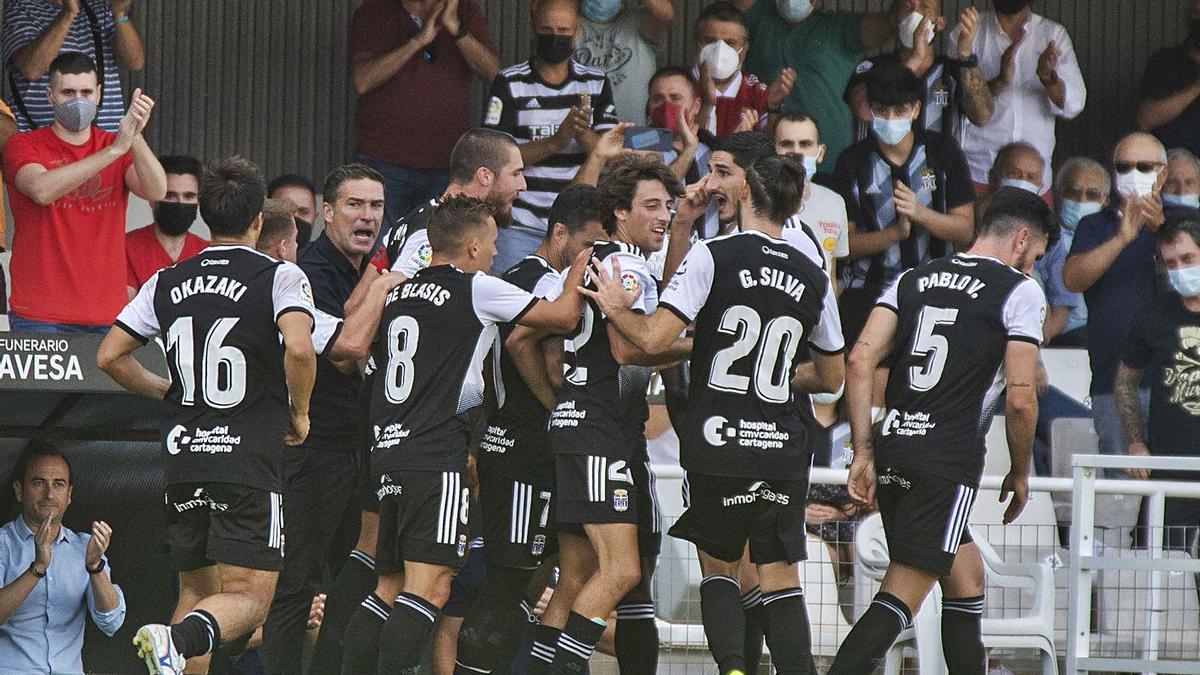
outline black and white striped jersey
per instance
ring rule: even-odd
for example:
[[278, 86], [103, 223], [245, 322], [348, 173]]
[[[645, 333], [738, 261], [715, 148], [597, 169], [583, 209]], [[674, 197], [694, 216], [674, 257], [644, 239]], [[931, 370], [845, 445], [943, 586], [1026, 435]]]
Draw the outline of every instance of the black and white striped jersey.
[[[497, 409], [490, 415], [477, 458], [479, 471], [541, 485], [552, 485], [554, 472], [545, 431], [550, 412], [535, 398], [503, 344], [514, 328], [512, 324], [505, 324], [499, 330], [499, 375], [496, 388]], [[502, 275], [502, 279], [541, 298], [554, 300], [561, 291], [562, 281], [560, 274], [544, 259], [536, 255], [529, 255]]]
[[680, 437], [681, 466], [698, 474], [729, 477], [794, 479], [806, 476], [810, 458], [809, 429], [813, 421], [807, 406], [796, 405], [790, 382], [805, 344], [823, 353], [838, 354], [845, 348], [838, 311], [829, 279], [819, 265], [787, 242], [756, 231], [746, 231], [695, 243], [664, 292], [661, 306], [688, 324], [695, 322], [688, 407]]
[[880, 298], [877, 304], [899, 314], [893, 345], [893, 359], [885, 396], [885, 417], [876, 442], [876, 463], [923, 471], [973, 488], [979, 484], [985, 452], [984, 439], [1004, 383], [1002, 368], [1008, 342], [1015, 340], [1040, 344], [1047, 303], [1038, 283], [994, 258], [959, 253], [950, 257], [931, 261], [903, 273]]
[[289, 311], [315, 314], [311, 290], [306, 275], [294, 263], [278, 261], [245, 246], [217, 245], [156, 273], [117, 317], [116, 325], [143, 342], [161, 333], [163, 337], [171, 383], [165, 399], [162, 426], [167, 484], [191, 482], [228, 482], [277, 492], [281, 490], [279, 461], [288, 420], [288, 395], [283, 365], [283, 351], [276, 320]]
[[[645, 454], [644, 424], [649, 415], [646, 397], [650, 376], [650, 368], [638, 366], [622, 366], [617, 363], [610, 348], [607, 319], [593, 300], [587, 299], [578, 327], [564, 341], [564, 383], [558, 394], [556, 409], [551, 413], [549, 426], [554, 453], [602, 456], [627, 460], [643, 458]], [[593, 255], [612, 272], [614, 259], [621, 267], [621, 282], [627, 290], [639, 293], [631, 309], [644, 313], [653, 312], [658, 305], [658, 290], [641, 249], [629, 243], [597, 241], [593, 247]]]
[[517, 320], [539, 300], [531, 294], [500, 279], [480, 273], [468, 274], [448, 264], [423, 269], [388, 293], [371, 355], [378, 367], [372, 386], [370, 420], [373, 434], [372, 469], [374, 475], [397, 471], [465, 471], [470, 427], [467, 413], [482, 403], [484, 392], [482, 363], [497, 337], [497, 325]]
[[[569, 74], [563, 84], [552, 86], [541, 79], [527, 60], [500, 71], [492, 85], [482, 126], [510, 133], [520, 144], [552, 137], [572, 106], [579, 105], [582, 94], [590, 96], [593, 113], [592, 128], [601, 133], [617, 124], [611, 85], [602, 70], [585, 66], [573, 60], [569, 64]], [[586, 158], [586, 152], [574, 139], [564, 149], [534, 165], [525, 166], [524, 174], [528, 188], [517, 197], [512, 209], [513, 225], [545, 232], [550, 208], [558, 193], [570, 183]]]
[[393, 271], [402, 273], [406, 278], [410, 278], [419, 270], [428, 266], [432, 258], [432, 248], [429, 242], [427, 229], [429, 221], [438, 202], [433, 199], [417, 207], [391, 225], [384, 234], [372, 257], [372, 264], [382, 272]]

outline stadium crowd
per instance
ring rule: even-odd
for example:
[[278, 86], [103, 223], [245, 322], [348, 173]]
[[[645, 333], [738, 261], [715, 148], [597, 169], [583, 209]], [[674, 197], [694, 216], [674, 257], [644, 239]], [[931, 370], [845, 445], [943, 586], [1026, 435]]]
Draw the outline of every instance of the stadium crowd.
[[[1045, 300], [1034, 343], [1088, 350], [1091, 409], [1053, 386], [1036, 362], [1033, 470], [1050, 472], [1050, 423], [1059, 417], [1091, 417], [1105, 454], [1190, 454], [1200, 392], [1164, 384], [1160, 371], [1196, 358], [1200, 252], [1200, 0], [1188, 1], [1188, 38], [1153, 55], [1140, 85], [1136, 125], [1103, 159], [1055, 155], [1055, 123], [1079, 116], [1089, 97], [1070, 34], [1028, 0], [986, 0], [946, 17], [938, 0], [892, 0], [877, 14], [830, 11], [818, 0], [715, 0], [694, 21], [695, 57], [691, 63], [658, 65], [677, 8], [672, 0], [530, 0], [530, 57], [503, 65], [477, 0], [365, 0], [355, 9], [348, 38], [356, 155], [321, 181], [289, 172], [268, 182], [249, 160], [155, 155], [142, 132], [162, 111], [147, 91], [122, 99], [120, 71], [142, 69], [146, 50], [130, 16], [135, 0], [7, 0], [0, 40], [10, 79], [0, 113], [0, 154], [12, 225], [8, 279], [0, 298], [12, 332], [105, 334], [100, 365], [128, 389], [188, 407], [198, 385], [212, 417], [164, 425], [221, 425], [223, 408], [290, 422], [252, 471], [168, 469], [168, 543], [181, 578], [178, 610], [136, 638], [152, 672], [408, 673], [431, 642], [435, 673], [579, 672], [595, 648], [614, 654], [624, 673], [654, 673], [658, 643], [650, 581], [662, 536], [646, 444], [670, 426], [687, 453], [689, 391], [717, 365], [679, 365], [702, 347], [703, 301], [688, 306], [690, 274], [717, 275], [740, 229], [768, 232], [803, 255], [806, 285], [826, 289], [808, 310], [793, 397], [803, 401], [803, 454], [831, 467], [851, 466], [851, 375], [841, 369], [882, 305], [899, 310], [907, 273], [967, 251], [986, 251], [1003, 217], [1023, 218], [1049, 244], [1037, 261], [994, 255], [1037, 281]], [[99, 521], [88, 535], [60, 526], [75, 476], [60, 451], [36, 442], [13, 476], [22, 512], [0, 532], [0, 662], [24, 672], [80, 672], [84, 614], [111, 636], [123, 620], [125, 598], [103, 556], [113, 530]], [[809, 630], [800, 593], [775, 564], [798, 560], [786, 541], [770, 554], [754, 533], [737, 545], [733, 560], [702, 555], [704, 612], [744, 614], [736, 649], [709, 635], [721, 672], [755, 672], [764, 637], [780, 672], [809, 672], [781, 637]], [[204, 295], [237, 295], [240, 287], [262, 310], [271, 339], [238, 345], [272, 363], [252, 367], [250, 390], [291, 403], [290, 409], [245, 411], [229, 396], [237, 360], [191, 373], [193, 339], [218, 352], [231, 327], [182, 338], [171, 306]], [[811, 534], [826, 539], [842, 580], [854, 523], [875, 508], [862, 490], [792, 485], [777, 473]], [[446, 354], [432, 367], [444, 376], [444, 396], [410, 401], [417, 330], [401, 300], [471, 296], [453, 324], [420, 317]], [[171, 381], [136, 370], [127, 354], [161, 332], [171, 360]], [[242, 269], [220, 288], [178, 281], [190, 260]], [[889, 406], [889, 363], [882, 359], [866, 372], [866, 407]], [[606, 454], [579, 449], [575, 428], [629, 449]], [[150, 202], [153, 223], [126, 223], [130, 194]], [[682, 524], [675, 533], [713, 555], [723, 545]], [[666, 389], [666, 406], [644, 403], [651, 367]], [[223, 513], [231, 507], [250, 522], [271, 522], [263, 541]], [[394, 447], [449, 455], [424, 464], [394, 458]], [[1200, 527], [1200, 513], [1179, 507], [1170, 525]], [[488, 376], [476, 381], [477, 364], [498, 332]], [[647, 321], [622, 311], [611, 275]], [[414, 445], [418, 420], [445, 435]], [[302, 663], [307, 629], [320, 627], [309, 661]], [[481, 112], [469, 103], [476, 79], [486, 91]], [[722, 391], [748, 391], [728, 369]], [[752, 332], [743, 316], [717, 332]], [[601, 359], [590, 335], [608, 328]], [[452, 279], [441, 265], [480, 275]], [[275, 275], [260, 293], [252, 274]], [[200, 217], [214, 240], [192, 233]]]

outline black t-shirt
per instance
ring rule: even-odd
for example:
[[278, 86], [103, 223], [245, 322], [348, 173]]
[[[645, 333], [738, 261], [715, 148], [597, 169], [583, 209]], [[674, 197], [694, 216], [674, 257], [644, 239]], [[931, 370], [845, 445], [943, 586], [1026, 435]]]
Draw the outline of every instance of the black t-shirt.
[[[1200, 438], [1200, 315], [1186, 310], [1177, 294], [1159, 294], [1156, 299], [1136, 320], [1125, 344], [1122, 361], [1129, 366], [1147, 372], [1151, 393], [1147, 441], [1152, 455], [1175, 455], [1192, 456], [1197, 454], [1197, 443]], [[1152, 474], [1154, 478], [1196, 480], [1195, 472], [1156, 472]]]
[[878, 304], [899, 314], [892, 354], [893, 361], [885, 394], [885, 416], [876, 443], [876, 466], [889, 465], [917, 470], [973, 487], [977, 486], [983, 469], [984, 439], [1004, 383], [1002, 367], [1009, 340], [1040, 344], [1046, 307], [1044, 295], [1036, 282], [994, 258], [959, 254], [930, 262], [906, 272], [880, 298]]
[[143, 342], [162, 333], [171, 384], [164, 401], [162, 425], [167, 483], [226, 482], [280, 492], [280, 459], [288, 418], [288, 395], [283, 365], [283, 349], [277, 325], [278, 317], [294, 310], [313, 315], [312, 291], [304, 274], [295, 264], [274, 260], [247, 247], [218, 245], [156, 273], [119, 315], [115, 324]]
[[687, 324], [695, 323], [688, 408], [680, 433], [680, 457], [683, 468], [700, 474], [733, 477], [795, 479], [807, 475], [811, 452], [809, 437], [812, 415], [796, 404], [790, 382], [805, 343], [822, 353], [837, 354], [845, 347], [831, 284], [822, 269], [785, 242], [752, 230], [695, 243], [664, 293], [660, 304]]
[[[554, 474], [546, 433], [549, 411], [539, 402], [523, 379], [507, 350], [502, 347], [513, 329], [512, 323], [500, 327], [500, 375], [497, 388], [497, 408], [489, 418], [478, 456], [479, 471], [541, 485], [553, 484]], [[538, 297], [553, 300], [560, 291], [562, 283], [559, 273], [544, 259], [535, 255], [529, 255], [502, 275], [502, 279]]]
[[[912, 189], [920, 203], [940, 213], [947, 213], [952, 209], [972, 202], [975, 198], [971, 175], [962, 149], [952, 137], [936, 132], [918, 132], [910, 155], [904, 166], [894, 166], [880, 154], [874, 136], [853, 144], [839, 156], [834, 175], [834, 188], [844, 199], [848, 218], [857, 232], [876, 232], [891, 226], [897, 217], [893, 199], [894, 183], [900, 181]], [[908, 239], [874, 256], [853, 260], [840, 268], [844, 288], [863, 288], [877, 294], [904, 270], [945, 255], [951, 250], [947, 243], [931, 235], [924, 227], [914, 224]]]
[[482, 363], [495, 342], [498, 324], [516, 321], [538, 301], [534, 296], [498, 278], [462, 272], [450, 265], [438, 265], [420, 271], [388, 293], [371, 356], [378, 368], [374, 374], [370, 416], [373, 436], [372, 469], [374, 475], [397, 471], [460, 471], [465, 469], [470, 428], [468, 413], [482, 403], [484, 391]]
[[[1146, 67], [1140, 88], [1139, 101], [1162, 99], [1194, 84], [1200, 75], [1200, 65], [1188, 55], [1188, 47], [1178, 46], [1159, 50], [1152, 55]], [[1151, 131], [1169, 148], [1182, 147], [1200, 155], [1200, 99], [1192, 101], [1177, 118]]]

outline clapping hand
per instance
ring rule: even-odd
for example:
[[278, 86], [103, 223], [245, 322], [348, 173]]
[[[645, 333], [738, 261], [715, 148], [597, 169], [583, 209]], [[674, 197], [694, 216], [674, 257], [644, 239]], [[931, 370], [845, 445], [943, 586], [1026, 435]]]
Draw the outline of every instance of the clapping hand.
[[796, 80], [796, 72], [791, 68], [783, 68], [780, 72], [778, 78], [768, 87], [768, 99], [767, 104], [768, 110], [780, 110], [784, 101], [793, 90]]
[[62, 512], [51, 507], [35, 534], [35, 555], [34, 564], [43, 575], [47, 572], [52, 559], [52, 548], [61, 523]]
[[974, 6], [968, 6], [962, 10], [959, 16], [956, 46], [957, 54], [960, 59], [968, 59], [974, 52], [974, 40], [978, 28], [979, 12]]
[[85, 555], [85, 567], [88, 569], [93, 569], [99, 564], [111, 541], [112, 533], [112, 529], [105, 521], [96, 521], [92, 526], [91, 537], [88, 544]]
[[1043, 86], [1050, 87], [1058, 82], [1057, 65], [1062, 53], [1053, 40], [1051, 40], [1041, 54], [1038, 60], [1036, 73]]
[[120, 121], [116, 140], [114, 146], [123, 153], [129, 151], [135, 139], [142, 134], [150, 119], [155, 102], [139, 88], [134, 91], [128, 110]]

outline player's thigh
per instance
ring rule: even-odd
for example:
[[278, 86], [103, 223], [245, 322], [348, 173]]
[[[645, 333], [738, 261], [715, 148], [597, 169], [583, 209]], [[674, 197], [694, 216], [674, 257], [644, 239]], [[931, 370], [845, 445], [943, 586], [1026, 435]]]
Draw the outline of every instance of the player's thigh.
[[[754, 515], [749, 532], [749, 556], [752, 563], [759, 566], [759, 573], [762, 578], [765, 566], [783, 563], [783, 567], [792, 566], [807, 559], [807, 533], [804, 520], [808, 483], [807, 477], [793, 479], [781, 479], [768, 481], [758, 481], [751, 487], [755, 487]], [[760, 584], [765, 592], [771, 584], [764, 576]], [[794, 587], [798, 582], [782, 586], [786, 588]]]
[[906, 468], [882, 466], [877, 468], [879, 479], [877, 498], [892, 562], [899, 563], [931, 573], [935, 579], [949, 574], [959, 547], [972, 541], [967, 525], [976, 493], [975, 489], [934, 475]]
[[596, 555], [600, 573], [628, 574], [640, 576], [640, 558], [637, 547], [637, 525], [629, 523], [593, 523], [584, 525], [584, 529]]
[[485, 552], [489, 564], [513, 568], [530, 569], [539, 566], [546, 555], [556, 550], [554, 492], [551, 486], [529, 483], [503, 476], [480, 474], [480, 506], [483, 538], [486, 543]]
[[740, 560], [745, 550], [756, 511], [756, 496], [749, 490], [757, 481], [748, 479], [711, 476], [689, 472], [683, 485], [685, 510], [670, 529], [669, 534], [673, 537], [691, 542], [702, 552], [711, 558], [729, 563], [735, 563]]
[[971, 541], [960, 546], [955, 556], [954, 562], [949, 575], [942, 577], [939, 581], [944, 597], [951, 598], [975, 597], [983, 594], [985, 587], [985, 572], [982, 558], [976, 545]]
[[412, 471], [384, 474], [379, 485], [380, 498], [379, 532], [376, 551], [377, 571], [384, 576], [407, 571], [406, 563], [413, 562], [445, 566], [456, 570], [467, 553], [467, 527], [469, 503], [469, 492], [463, 472]]
[[222, 593], [235, 593], [252, 597], [259, 603], [264, 606], [269, 604], [272, 598], [279, 573], [275, 571], [256, 569], [222, 563], [218, 563], [217, 567]]
[[557, 587], [560, 591], [564, 586], [582, 587], [597, 571], [599, 563], [593, 545], [586, 535], [582, 533], [560, 533], [560, 541], [559, 564], [561, 572]]
[[216, 562], [234, 566], [276, 572], [282, 568], [284, 539], [284, 514], [281, 495], [275, 492], [228, 483], [211, 483], [206, 486], [206, 495], [212, 502], [207, 550], [208, 557]]
[[777, 561], [756, 566], [759, 577], [759, 585], [763, 593], [772, 593], [777, 591], [799, 587], [801, 583], [798, 562]]
[[217, 564], [213, 564], [190, 570], [179, 572], [179, 595], [176, 607], [172, 617], [172, 623], [177, 623], [203, 599], [221, 592], [221, 582]]

